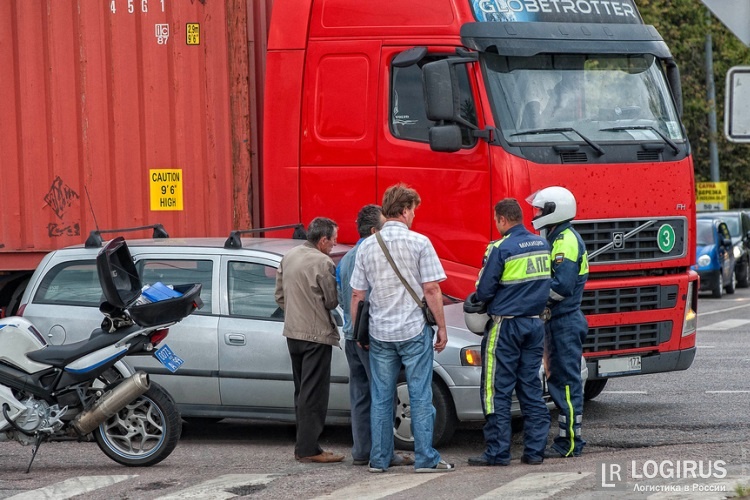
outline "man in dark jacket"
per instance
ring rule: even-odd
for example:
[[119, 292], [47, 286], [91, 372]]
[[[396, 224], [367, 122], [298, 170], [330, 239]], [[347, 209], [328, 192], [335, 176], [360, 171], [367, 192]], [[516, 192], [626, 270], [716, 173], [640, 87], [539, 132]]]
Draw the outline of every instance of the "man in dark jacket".
[[552, 458], [579, 456], [585, 444], [581, 434], [583, 406], [583, 387], [581, 377], [582, 346], [588, 331], [587, 321], [580, 309], [584, 286], [588, 277], [589, 269], [587, 252], [582, 238], [573, 228], [570, 221], [576, 216], [576, 200], [570, 191], [561, 187], [548, 187], [530, 196], [531, 204], [537, 210], [532, 224], [544, 234], [552, 247], [551, 253], [552, 281], [548, 306], [552, 315], [546, 324], [545, 347], [547, 378], [550, 395], [559, 411], [559, 432], [550, 448], [546, 450], [545, 457]]
[[482, 375], [480, 391], [486, 422], [484, 428], [486, 448], [482, 455], [468, 458], [469, 465], [481, 466], [506, 465], [510, 464], [511, 418], [511, 396], [515, 388], [524, 418], [524, 451], [521, 461], [534, 466], [542, 463], [550, 424], [549, 413], [542, 396], [542, 385], [538, 375], [543, 356], [544, 328], [540, 315], [544, 310], [550, 291], [549, 245], [544, 239], [529, 232], [522, 224], [522, 211], [516, 199], [508, 198], [495, 204], [495, 218], [497, 229], [503, 237], [488, 246], [477, 284], [476, 295], [479, 300], [486, 303], [491, 319], [482, 339]]

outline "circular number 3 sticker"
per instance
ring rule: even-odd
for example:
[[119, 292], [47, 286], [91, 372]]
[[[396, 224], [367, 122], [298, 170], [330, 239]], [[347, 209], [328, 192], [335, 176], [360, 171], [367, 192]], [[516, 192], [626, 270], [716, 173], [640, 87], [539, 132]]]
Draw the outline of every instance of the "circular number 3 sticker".
[[671, 225], [667, 224], [663, 224], [659, 229], [657, 238], [659, 250], [664, 253], [668, 253], [674, 248], [675, 242], [675, 234], [674, 230]]

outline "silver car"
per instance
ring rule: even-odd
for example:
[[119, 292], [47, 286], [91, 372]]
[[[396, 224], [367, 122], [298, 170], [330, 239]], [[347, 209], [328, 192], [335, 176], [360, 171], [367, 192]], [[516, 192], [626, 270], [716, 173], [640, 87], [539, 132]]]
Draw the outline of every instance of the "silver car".
[[[201, 283], [204, 307], [171, 328], [165, 343], [186, 362], [173, 375], [153, 357], [131, 357], [126, 360], [131, 368], [145, 370], [172, 395], [185, 419], [246, 418], [294, 422], [292, 370], [285, 339], [282, 335], [283, 314], [274, 301], [276, 270], [283, 255], [303, 241], [287, 239], [243, 238], [241, 242], [212, 238], [160, 239], [127, 240], [143, 284], [161, 282], [167, 284]], [[98, 248], [79, 245], [50, 252], [38, 266], [24, 294], [19, 313], [34, 323], [52, 345], [85, 340], [104, 318], [97, 308], [103, 300], [95, 265]], [[461, 304], [446, 305], [449, 342], [445, 350], [434, 357], [433, 400], [437, 411], [434, 438], [436, 445], [449, 440], [459, 422], [484, 420], [479, 393], [481, 365], [480, 346], [481, 338], [465, 329]], [[348, 366], [343, 349], [333, 349], [330, 398], [327, 422], [333, 424], [349, 424]], [[398, 406], [394, 429], [397, 448], [413, 448], [408, 394], [403, 377], [399, 381]], [[351, 247], [337, 245], [330, 256], [337, 262]], [[337, 323], [342, 324], [340, 310], [333, 313]], [[514, 400], [513, 413], [520, 416], [519, 404]], [[586, 365], [582, 362], [582, 377], [587, 377]]]

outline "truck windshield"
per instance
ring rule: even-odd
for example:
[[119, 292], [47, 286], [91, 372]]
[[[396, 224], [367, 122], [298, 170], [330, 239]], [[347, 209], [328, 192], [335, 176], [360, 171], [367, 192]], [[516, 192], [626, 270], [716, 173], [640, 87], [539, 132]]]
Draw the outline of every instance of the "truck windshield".
[[496, 120], [507, 142], [512, 144], [529, 143], [581, 142], [583, 137], [596, 143], [612, 143], [653, 141], [666, 142], [673, 148], [675, 143], [685, 140], [674, 105], [658, 60], [652, 55], [615, 55], [553, 54], [528, 57], [512, 57], [483, 53], [482, 59]]

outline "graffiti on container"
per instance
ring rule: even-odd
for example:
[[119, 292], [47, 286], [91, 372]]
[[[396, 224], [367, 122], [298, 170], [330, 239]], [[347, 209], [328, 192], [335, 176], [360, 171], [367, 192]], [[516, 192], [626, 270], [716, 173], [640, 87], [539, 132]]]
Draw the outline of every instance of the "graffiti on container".
[[68, 222], [64, 219], [66, 214], [75, 202], [81, 197], [58, 176], [54, 180], [48, 192], [43, 199], [61, 221], [48, 224], [48, 233], [50, 237], [61, 236], [76, 236], [80, 235], [80, 226], [79, 222]]

